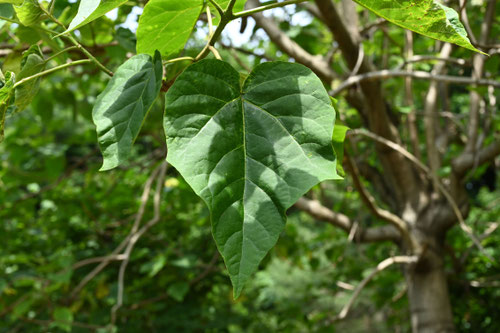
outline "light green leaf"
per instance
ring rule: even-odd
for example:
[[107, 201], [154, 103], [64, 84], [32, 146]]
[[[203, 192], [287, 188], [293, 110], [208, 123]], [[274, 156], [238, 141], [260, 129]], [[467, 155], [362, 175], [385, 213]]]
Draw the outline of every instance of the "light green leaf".
[[112, 10], [127, 2], [127, 0], [81, 0], [80, 3], [77, 14], [68, 27], [68, 28], [63, 34], [70, 32], [76, 29], [97, 19]]
[[455, 44], [473, 51], [482, 53], [471, 44], [457, 13], [452, 9], [445, 6], [434, 0], [403, 1], [385, 0], [353, 0], [376, 14], [395, 24], [423, 35], [431, 38]]
[[119, 67], [105, 89], [98, 97], [92, 113], [93, 120], [97, 129], [98, 139], [104, 159], [101, 171], [112, 169], [128, 159], [133, 143], [137, 137], [144, 121], [160, 90], [163, 71], [160, 54], [156, 52], [154, 58], [144, 54], [136, 55]]
[[343, 168], [342, 163], [344, 155], [344, 143], [346, 136], [346, 134], [349, 129], [350, 128], [344, 125], [337, 119], [334, 129], [332, 139], [333, 147], [336, 155], [337, 161], [337, 171], [341, 176], [345, 176], [345, 172]]
[[[22, 62], [22, 67], [17, 77], [18, 81], [43, 71], [45, 69], [46, 63], [38, 46], [34, 45], [23, 54]], [[16, 88], [15, 97], [15, 104], [16, 108], [15, 112], [21, 112], [29, 105], [38, 92], [41, 78], [37, 78], [29, 81]]]
[[[233, 13], [237, 13], [238, 12], [243, 11], [246, 1], [247, 0], [237, 0], [233, 8]], [[212, 14], [215, 15], [215, 19], [214, 17], [213, 22], [214, 25], [218, 25], [220, 21], [219, 13], [217, 11], [213, 5], [209, 3]], [[228, 3], [229, 5], [230, 0], [220, 0], [216, 1], [220, 6], [223, 10], [227, 9]]]
[[181, 1], [175, 0], [150, 0], [146, 5], [140, 18], [137, 33], [137, 53], [153, 54], [156, 48], [160, 51], [164, 59], [175, 57], [184, 47], [191, 33], [203, 7], [203, 0], [185, 0]]
[[4, 131], [6, 112], [9, 105], [10, 100], [13, 94], [13, 87], [15, 79], [15, 75], [11, 72], [7, 72], [5, 76], [5, 81], [2, 82], [3, 85], [0, 89], [0, 142], [2, 142], [4, 138]]
[[44, 12], [41, 10], [40, 5], [37, 0], [25, 0], [18, 6], [14, 6], [14, 9], [20, 22], [25, 26], [31, 26], [36, 24], [43, 20], [45, 16]]
[[[0, 1], [0, 16], [4, 17], [5, 18], [12, 18], [12, 17], [14, 14], [14, 10], [12, 4], [8, 3], [2, 3], [1, 0]], [[4, 20], [0, 20], [0, 29], [8, 22]]]
[[276, 62], [262, 64], [256, 67], [241, 87], [239, 73], [225, 62], [207, 59], [191, 65], [178, 78], [166, 95], [166, 108], [164, 121], [168, 150], [167, 160], [177, 169], [194, 190], [207, 204], [211, 213], [213, 236], [226, 264], [233, 284], [235, 297], [239, 296], [245, 284], [268, 252], [275, 244], [284, 227], [286, 210], [314, 185], [325, 179], [337, 179], [335, 158], [332, 147], [332, 136], [335, 119], [335, 111], [321, 81], [307, 68], [299, 64]]
[[67, 332], [71, 332], [72, 328], [73, 318], [74, 317], [72, 312], [69, 308], [63, 307], [59, 307], [54, 310], [53, 317], [54, 321], [51, 325], [51, 327], [57, 327]]
[[8, 4], [19, 5], [23, 3], [23, 0], [0, 0], [0, 3], [4, 3]]

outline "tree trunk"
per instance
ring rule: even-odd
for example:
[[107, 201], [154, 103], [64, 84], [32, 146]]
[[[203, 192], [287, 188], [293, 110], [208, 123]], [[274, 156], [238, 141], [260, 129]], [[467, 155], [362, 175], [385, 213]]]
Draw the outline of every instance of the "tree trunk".
[[412, 330], [415, 333], [432, 333], [455, 332], [451, 307], [446, 277], [444, 269], [443, 251], [433, 246], [428, 246], [425, 252], [424, 258], [415, 266], [409, 266], [405, 269], [405, 273], [408, 289]]

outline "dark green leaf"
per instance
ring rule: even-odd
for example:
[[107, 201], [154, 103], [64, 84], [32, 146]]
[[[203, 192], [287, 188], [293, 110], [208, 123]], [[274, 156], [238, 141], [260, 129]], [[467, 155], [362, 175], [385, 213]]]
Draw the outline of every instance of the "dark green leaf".
[[109, 170], [119, 165], [129, 157], [132, 146], [149, 111], [160, 90], [163, 71], [160, 54], [156, 52], [153, 60], [151, 56], [143, 54], [134, 56], [118, 68], [105, 90], [98, 97], [92, 114], [97, 130], [98, 139], [104, 159], [101, 170]]
[[156, 49], [160, 51], [164, 59], [167, 59], [176, 56], [184, 47], [191, 33], [203, 7], [203, 0], [185, 0], [181, 1], [175, 0], [150, 0], [145, 7], [143, 13], [140, 18], [137, 33], [137, 53], [153, 54]]
[[4, 131], [6, 112], [9, 105], [10, 100], [13, 94], [13, 88], [15, 77], [14, 73], [8, 72], [5, 76], [5, 80], [2, 87], [0, 89], [0, 142], [2, 142], [4, 138]]
[[458, 14], [452, 9], [441, 4], [434, 0], [406, 1], [380, 0], [353, 0], [376, 14], [395, 24], [423, 35], [432, 38], [455, 44], [476, 52], [480, 52], [470, 43], [465, 30], [459, 19]]
[[[38, 46], [36, 44], [23, 54], [23, 57], [21, 62], [22, 66], [17, 78], [18, 81], [36, 74], [43, 71], [45, 69], [46, 63]], [[25, 83], [16, 88], [15, 99], [16, 112], [21, 112], [29, 105], [38, 92], [40, 84], [41, 78], [36, 78]]]
[[258, 65], [241, 86], [239, 73], [228, 64], [217, 60], [204, 60], [189, 67], [181, 74], [166, 95], [165, 130], [167, 138], [168, 154], [167, 160], [178, 170], [195, 191], [207, 204], [211, 212], [213, 235], [227, 266], [234, 288], [235, 297], [239, 296], [245, 284], [269, 250], [273, 247], [284, 227], [286, 210], [314, 185], [325, 179], [337, 179], [336, 164], [331, 142], [335, 116], [335, 111], [321, 82], [309, 69], [299, 64], [275, 62]]

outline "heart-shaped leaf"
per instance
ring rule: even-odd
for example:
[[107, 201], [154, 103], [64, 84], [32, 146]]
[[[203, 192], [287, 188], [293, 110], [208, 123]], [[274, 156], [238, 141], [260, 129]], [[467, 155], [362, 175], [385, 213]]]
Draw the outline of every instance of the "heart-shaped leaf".
[[148, 55], [142, 54], [132, 57], [119, 67], [105, 89], [97, 98], [92, 115], [97, 131], [98, 139], [104, 159], [101, 171], [112, 169], [128, 159], [133, 143], [137, 137], [144, 121], [160, 90], [163, 71], [160, 53], [156, 51], [154, 59]]
[[140, 18], [137, 33], [137, 53], [153, 54], [156, 49], [160, 51], [163, 57], [166, 59], [176, 56], [184, 47], [191, 33], [203, 7], [203, 0], [150, 0], [146, 5]]
[[476, 52], [481, 52], [472, 45], [462, 24], [457, 13], [452, 9], [441, 4], [434, 0], [407, 1], [379, 0], [353, 0], [376, 14], [395, 24], [423, 35], [431, 38], [455, 44]]
[[284, 227], [286, 210], [314, 185], [325, 179], [336, 179], [336, 161], [332, 146], [332, 135], [335, 119], [335, 111], [321, 82], [310, 69], [298, 64], [277, 62], [267, 63], [257, 66], [240, 87], [240, 75], [229, 64], [216, 60], [204, 60], [187, 68], [178, 78], [166, 95], [166, 109], [164, 123], [168, 148], [168, 160], [181, 174], [195, 191], [207, 204], [211, 212], [213, 236], [227, 266], [234, 288], [234, 296], [238, 297], [243, 287], [266, 254], [275, 244]]

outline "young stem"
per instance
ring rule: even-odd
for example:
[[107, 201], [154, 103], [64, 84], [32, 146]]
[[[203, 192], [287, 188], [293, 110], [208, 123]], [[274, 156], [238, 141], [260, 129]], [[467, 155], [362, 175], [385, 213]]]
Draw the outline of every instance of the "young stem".
[[209, 1], [215, 8], [218, 12], [221, 18], [224, 14], [224, 10], [222, 9], [218, 3], [213, 0], [209, 0]]
[[56, 53], [51, 56], [45, 60], [47, 62], [57, 57], [62, 54], [74, 49], [78, 49], [77, 48], [76, 46], [71, 46]]
[[249, 16], [255, 13], [261, 12], [269, 9], [287, 6], [287, 5], [296, 4], [308, 1], [310, 0], [289, 0], [283, 2], [275, 3], [258, 7], [248, 10], [236, 13], [231, 16], [234, 18], [239, 18]]
[[36, 74], [25, 78], [17, 82], [13, 85], [13, 89], [29, 81], [49, 74], [54, 72], [68, 67], [86, 63], [90, 63], [93, 62], [89, 59], [82, 59], [84, 60], [79, 60], [63, 64], [64, 65], [57, 66], [42, 72]]
[[[69, 33], [64, 37], [68, 38], [71, 43], [80, 50], [99, 68], [104, 72], [110, 76], [113, 76], [113, 72], [108, 69], [100, 62], [87, 50]], [[40, 6], [41, 10], [54, 22], [61, 27], [66, 31], [66, 26], [62, 23], [53, 15], [42, 6]]]

